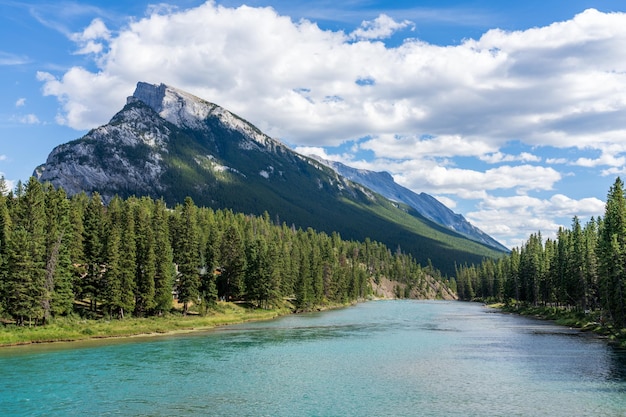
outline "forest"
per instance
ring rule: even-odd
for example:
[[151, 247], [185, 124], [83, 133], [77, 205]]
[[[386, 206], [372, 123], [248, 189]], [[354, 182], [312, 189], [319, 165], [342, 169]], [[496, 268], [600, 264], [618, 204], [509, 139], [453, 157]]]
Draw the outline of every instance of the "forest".
[[486, 259], [479, 265], [463, 265], [456, 268], [457, 287], [459, 298], [467, 300], [478, 299], [506, 302], [520, 302], [532, 305], [555, 306], [585, 312], [598, 312], [602, 321], [609, 322], [620, 328], [626, 328], [626, 200], [623, 180], [618, 177], [608, 192], [604, 217], [592, 218], [583, 225], [578, 217], [573, 217], [571, 229], [559, 228], [555, 239], [543, 239], [540, 232], [531, 235], [524, 245], [511, 251], [509, 255], [497, 260]]
[[174, 207], [168, 207], [163, 201], [145, 197], [113, 198], [106, 204], [97, 192], [90, 196], [83, 193], [69, 198], [63, 190], [30, 178], [26, 184], [18, 183], [14, 190], [7, 190], [5, 179], [0, 179], [0, 320], [20, 326], [45, 324], [57, 317], [72, 315], [89, 318], [113, 318], [158, 316], [171, 312], [206, 314], [221, 300], [248, 302], [259, 308], [268, 308], [290, 302], [296, 311], [304, 311], [328, 303], [346, 303], [366, 297], [371, 290], [370, 279], [377, 281], [383, 277], [406, 284], [409, 289], [426, 288], [429, 276], [442, 277], [430, 266], [423, 267], [398, 248], [393, 252], [384, 245], [367, 239], [361, 242], [343, 240], [337, 233], [319, 233], [310, 228], [304, 230], [272, 221], [269, 214], [254, 216], [196, 206], [190, 197]]

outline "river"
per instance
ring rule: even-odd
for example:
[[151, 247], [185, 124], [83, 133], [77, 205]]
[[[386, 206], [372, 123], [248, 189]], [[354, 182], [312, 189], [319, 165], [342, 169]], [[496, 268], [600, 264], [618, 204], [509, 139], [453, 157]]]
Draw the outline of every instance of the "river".
[[0, 412], [1, 416], [429, 416], [626, 416], [626, 353], [608, 346], [604, 340], [547, 322], [501, 313], [470, 302], [406, 301], [371, 301], [345, 309], [283, 317], [270, 321], [228, 326], [209, 331], [182, 335], [50, 344], [0, 349]]

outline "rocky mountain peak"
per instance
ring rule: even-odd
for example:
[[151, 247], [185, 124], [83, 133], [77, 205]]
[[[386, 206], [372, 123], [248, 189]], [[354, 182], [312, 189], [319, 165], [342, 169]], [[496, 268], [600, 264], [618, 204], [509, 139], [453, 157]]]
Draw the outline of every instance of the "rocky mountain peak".
[[163, 84], [155, 85], [143, 82], [139, 82], [133, 95], [127, 99], [127, 103], [131, 103], [135, 101], [140, 101], [149, 106], [163, 118], [177, 126], [183, 128], [200, 129], [204, 127], [203, 122], [218, 106], [201, 99], [191, 94]]
[[155, 85], [143, 82], [138, 82], [135, 91], [131, 97], [128, 97], [127, 102], [130, 103], [136, 100], [138, 100], [146, 104], [159, 114], [163, 109], [163, 100], [165, 96], [166, 90], [168, 88], [165, 84]]

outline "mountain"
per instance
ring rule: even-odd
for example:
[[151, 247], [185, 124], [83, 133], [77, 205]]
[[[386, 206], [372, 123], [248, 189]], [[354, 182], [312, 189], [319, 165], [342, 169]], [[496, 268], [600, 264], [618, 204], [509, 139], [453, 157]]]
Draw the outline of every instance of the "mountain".
[[478, 263], [485, 257], [499, 257], [502, 252], [471, 240], [426, 218], [410, 206], [389, 200], [361, 185], [351, 181], [320, 162], [297, 153], [280, 142], [269, 137], [251, 124], [219, 106], [172, 87], [140, 82], [125, 106], [107, 124], [92, 130], [81, 138], [58, 146], [49, 155], [46, 162], [34, 171], [38, 179], [63, 188], [71, 195], [84, 191], [88, 193], [99, 192], [106, 202], [115, 195], [126, 197], [132, 195], [162, 198], [170, 205], [182, 202], [187, 195], [198, 205], [259, 215], [267, 212], [279, 222], [329, 233], [336, 231], [345, 239], [364, 240], [368, 238], [384, 243], [391, 249], [411, 253], [423, 266], [430, 261], [445, 274], [454, 274], [454, 264]]
[[350, 167], [339, 162], [326, 160], [318, 157], [311, 156], [330, 167], [340, 175], [354, 182], [362, 185], [393, 201], [402, 202], [415, 209], [419, 214], [436, 223], [449, 228], [473, 240], [484, 244], [500, 251], [509, 251], [506, 247], [478, 228], [473, 225], [460, 214], [455, 213], [435, 198], [423, 192], [418, 194], [396, 183], [391, 175], [387, 172], [378, 172]]

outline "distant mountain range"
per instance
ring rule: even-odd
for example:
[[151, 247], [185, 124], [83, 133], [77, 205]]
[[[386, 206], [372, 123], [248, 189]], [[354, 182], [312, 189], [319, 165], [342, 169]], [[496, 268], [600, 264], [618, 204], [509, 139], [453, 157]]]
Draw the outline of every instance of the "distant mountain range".
[[396, 183], [391, 175], [387, 172], [376, 172], [368, 170], [353, 168], [339, 162], [326, 160], [315, 156], [311, 156], [335, 170], [340, 175], [352, 181], [360, 184], [372, 190], [393, 201], [405, 203], [416, 210], [419, 214], [436, 223], [447, 227], [471, 239], [502, 251], [508, 251], [508, 249], [493, 238], [470, 223], [460, 214], [455, 213], [435, 198], [423, 192], [418, 194]]
[[383, 197], [394, 188], [392, 178], [382, 179], [386, 174], [373, 173], [370, 185], [356, 177], [352, 180], [339, 168], [296, 153], [282, 143], [267, 136], [254, 126], [231, 112], [183, 91], [164, 85], [154, 85], [140, 82], [125, 106], [107, 124], [92, 130], [81, 138], [58, 146], [50, 154], [45, 163], [36, 169], [34, 175], [64, 189], [69, 194], [99, 192], [106, 202], [115, 195], [126, 197], [133, 195], [162, 198], [170, 205], [181, 203], [187, 195], [198, 205], [258, 215], [267, 212], [278, 222], [330, 233], [337, 232], [345, 239], [364, 240], [368, 238], [384, 243], [391, 249], [411, 253], [423, 266], [429, 262], [446, 274], [454, 275], [454, 264], [478, 263], [485, 257], [500, 257], [506, 248], [473, 238], [452, 228], [454, 214], [439, 203], [423, 204], [420, 210], [408, 201], [411, 192]]

